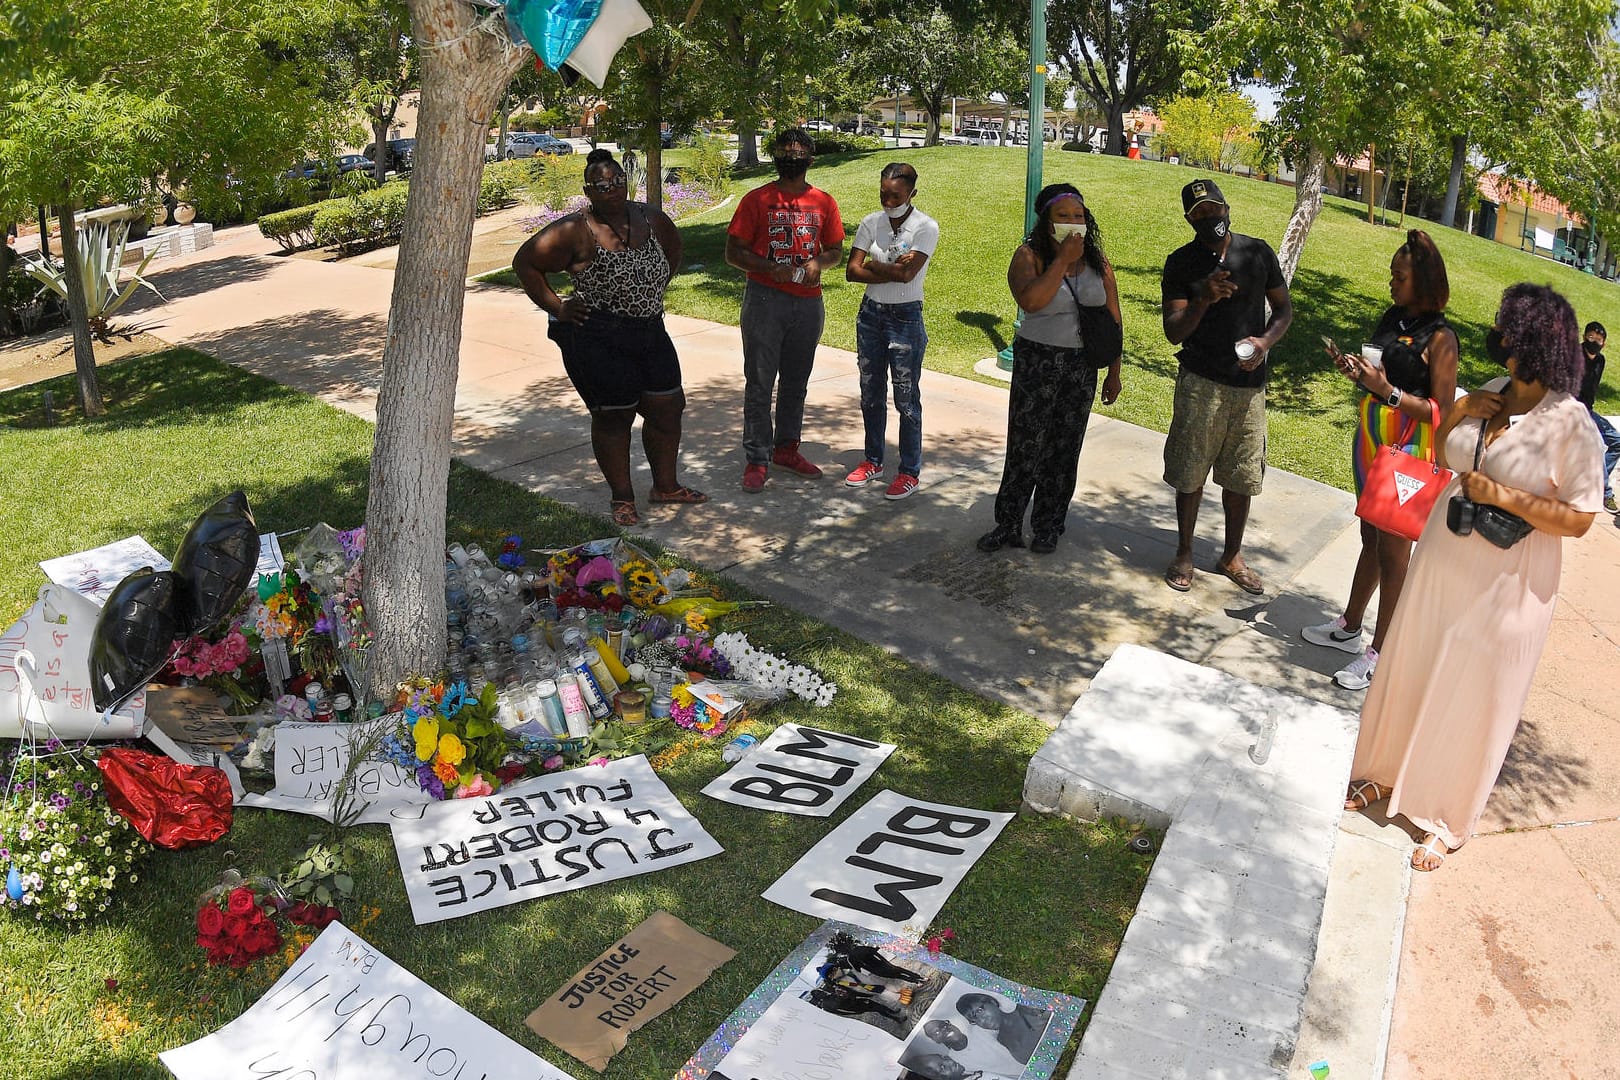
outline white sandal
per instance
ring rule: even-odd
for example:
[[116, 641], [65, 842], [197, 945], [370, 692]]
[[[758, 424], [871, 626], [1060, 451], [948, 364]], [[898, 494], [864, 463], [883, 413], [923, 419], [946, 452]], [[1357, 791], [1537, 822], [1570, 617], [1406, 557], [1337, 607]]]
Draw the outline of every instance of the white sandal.
[[[1446, 857], [1452, 851], [1441, 840], [1437, 834], [1431, 833], [1426, 836], [1424, 841], [1415, 848], [1409, 861], [1412, 868], [1422, 872], [1431, 872], [1439, 868], [1443, 863]], [[1420, 865], [1418, 860], [1420, 854], [1425, 852], [1439, 859], [1440, 863], [1433, 867]]]
[[[1358, 811], [1366, 809], [1374, 803], [1389, 797], [1392, 792], [1372, 780], [1353, 781], [1345, 798], [1347, 805], [1344, 809]], [[1371, 789], [1372, 797], [1368, 798], [1367, 789]]]

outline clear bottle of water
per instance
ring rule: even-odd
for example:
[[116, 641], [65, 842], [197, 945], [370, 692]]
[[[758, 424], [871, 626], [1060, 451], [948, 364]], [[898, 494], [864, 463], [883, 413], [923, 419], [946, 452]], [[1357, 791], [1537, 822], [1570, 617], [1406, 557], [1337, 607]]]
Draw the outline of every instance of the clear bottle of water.
[[732, 763], [739, 761], [755, 748], [759, 741], [755, 735], [745, 733], [734, 738], [723, 750], [722, 757], [725, 762]]

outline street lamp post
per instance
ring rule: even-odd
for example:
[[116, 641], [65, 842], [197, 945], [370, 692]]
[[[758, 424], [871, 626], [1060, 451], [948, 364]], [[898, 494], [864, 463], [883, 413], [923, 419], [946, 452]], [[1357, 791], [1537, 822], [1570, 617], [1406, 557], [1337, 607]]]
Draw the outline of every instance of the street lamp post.
[[[1028, 235], [1035, 228], [1036, 216], [1035, 199], [1042, 186], [1044, 155], [1044, 137], [1036, 138], [1035, 118], [1040, 117], [1044, 125], [1044, 114], [1046, 34], [1046, 0], [1031, 0], [1029, 136], [1026, 140], [1026, 178], [1024, 234]], [[1013, 367], [1013, 350], [1010, 342], [997, 356], [998, 367], [1009, 372]], [[1021, 317], [1020, 313], [1014, 329]]]

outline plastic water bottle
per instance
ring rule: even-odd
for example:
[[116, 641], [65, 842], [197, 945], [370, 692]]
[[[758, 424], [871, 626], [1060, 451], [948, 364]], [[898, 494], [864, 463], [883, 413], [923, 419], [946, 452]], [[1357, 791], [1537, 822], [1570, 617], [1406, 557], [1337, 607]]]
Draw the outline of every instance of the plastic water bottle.
[[728, 763], [733, 763], [740, 760], [756, 747], [758, 743], [757, 737], [751, 734], [742, 734], [733, 739], [724, 749], [722, 755], [723, 760]]

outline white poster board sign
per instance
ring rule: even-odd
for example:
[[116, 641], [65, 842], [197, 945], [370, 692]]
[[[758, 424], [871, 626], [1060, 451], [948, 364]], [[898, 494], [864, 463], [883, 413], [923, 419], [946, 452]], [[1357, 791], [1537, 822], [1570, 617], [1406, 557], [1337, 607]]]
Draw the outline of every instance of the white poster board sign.
[[[275, 747], [274, 767], [275, 785], [270, 793], [245, 795], [238, 805], [303, 813], [332, 820], [340, 784], [354, 752], [377, 731], [391, 728], [397, 721], [388, 716], [353, 724], [284, 722], [274, 727]], [[374, 752], [357, 766], [350, 790], [352, 802], [344, 810], [357, 823], [387, 823], [396, 809], [418, 807], [432, 800], [422, 789], [414, 774]]]
[[503, 788], [491, 797], [439, 802], [420, 808], [418, 820], [395, 819], [390, 826], [415, 921], [420, 925], [701, 860], [723, 850], [655, 774], [644, 755], [529, 779]]
[[951, 893], [1012, 817], [1012, 813], [994, 813], [911, 799], [885, 789], [828, 834], [762, 894], [765, 899], [810, 915], [839, 920], [885, 933], [916, 938], [930, 925]]
[[38, 600], [10, 627], [0, 634], [0, 738], [20, 738], [26, 733], [37, 739], [121, 739], [138, 737], [145, 721], [146, 691], [138, 691], [114, 713], [105, 714], [95, 708], [88, 653], [100, 611], [95, 602], [60, 584], [42, 585]]
[[92, 549], [40, 562], [39, 567], [52, 582], [66, 587], [88, 598], [99, 606], [104, 604], [113, 589], [125, 576], [146, 566], [158, 571], [170, 570], [172, 564], [143, 538], [136, 535]]
[[827, 817], [870, 777], [896, 746], [797, 724], [784, 724], [727, 772], [708, 784], [701, 793], [719, 800], [762, 809], [816, 817]]
[[367, 944], [341, 923], [335, 921], [264, 995], [244, 1013], [213, 1034], [158, 1056], [178, 1080], [417, 1080], [451, 1077], [515, 1080], [570, 1080], [566, 1074], [472, 1015]]

